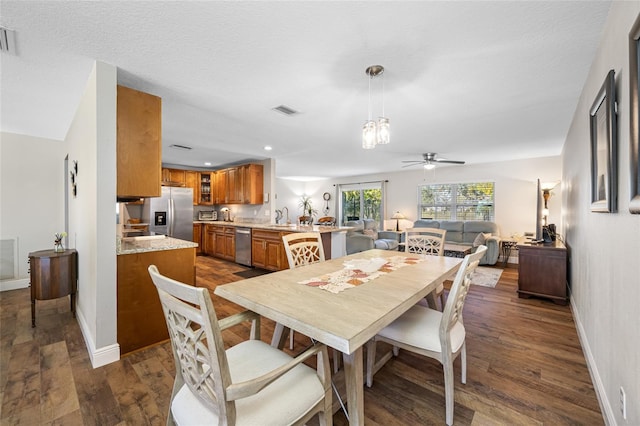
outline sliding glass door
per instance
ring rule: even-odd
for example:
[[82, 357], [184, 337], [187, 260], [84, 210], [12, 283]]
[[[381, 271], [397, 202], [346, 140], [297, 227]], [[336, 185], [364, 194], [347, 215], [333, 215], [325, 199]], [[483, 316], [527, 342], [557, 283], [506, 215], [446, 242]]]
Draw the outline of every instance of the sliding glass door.
[[379, 224], [381, 230], [383, 225], [384, 199], [383, 182], [372, 182], [364, 184], [351, 184], [339, 186], [340, 198], [340, 223], [344, 223], [352, 220], [358, 220], [367, 218], [376, 220]]

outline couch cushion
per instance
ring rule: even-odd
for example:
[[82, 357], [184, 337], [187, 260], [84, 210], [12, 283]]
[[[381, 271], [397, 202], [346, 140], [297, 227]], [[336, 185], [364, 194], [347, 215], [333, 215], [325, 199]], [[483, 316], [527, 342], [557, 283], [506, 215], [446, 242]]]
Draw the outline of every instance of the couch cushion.
[[465, 221], [464, 224], [464, 230], [463, 228], [464, 235], [463, 242], [474, 243], [475, 239], [479, 233], [488, 233], [497, 237], [498, 233], [498, 226], [494, 222], [486, 221]]
[[363, 231], [364, 235], [370, 236], [371, 237], [375, 240], [378, 239], [378, 233], [376, 230], [372, 229], [364, 229]]
[[468, 242], [470, 243], [473, 242], [473, 238], [471, 241], [465, 241], [463, 237], [464, 221], [440, 221], [440, 229], [445, 229], [447, 232], [445, 237], [445, 241], [457, 243]]
[[439, 229], [440, 227], [440, 221], [434, 220], [428, 220], [423, 219], [415, 221], [413, 227], [416, 228], [434, 228]]
[[378, 239], [374, 241], [374, 247], [377, 249], [390, 250], [396, 250], [399, 244], [397, 240], [385, 239]]

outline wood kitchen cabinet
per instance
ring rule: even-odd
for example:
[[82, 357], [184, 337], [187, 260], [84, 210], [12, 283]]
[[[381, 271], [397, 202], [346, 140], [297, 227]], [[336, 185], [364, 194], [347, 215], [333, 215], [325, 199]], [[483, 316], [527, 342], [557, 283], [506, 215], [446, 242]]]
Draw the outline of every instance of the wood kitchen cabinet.
[[242, 177], [243, 179], [242, 169], [238, 167], [226, 169], [227, 174], [227, 178], [226, 195], [227, 203], [232, 204], [242, 204], [243, 191], [242, 184], [243, 186]]
[[125, 198], [160, 197], [161, 190], [161, 98], [142, 92], [122, 86], [117, 86], [117, 142], [116, 146], [117, 156], [117, 197]]
[[241, 166], [242, 172], [241, 171], [242, 178], [242, 193], [241, 202], [244, 204], [263, 204], [264, 200], [264, 188], [263, 165], [259, 164], [249, 164]]
[[214, 200], [212, 196], [212, 188], [215, 184], [211, 178], [216, 174], [213, 172], [198, 172], [199, 178], [199, 197], [198, 204], [203, 205], [212, 205]]
[[518, 244], [519, 253], [518, 258], [519, 271], [518, 284], [518, 295], [522, 298], [527, 298], [533, 296], [543, 297], [552, 299], [555, 303], [565, 305], [568, 299], [567, 284], [567, 249], [561, 241], [557, 240], [551, 244]]
[[228, 203], [228, 191], [227, 187], [228, 177], [228, 169], [217, 170], [215, 180], [216, 191], [215, 204], [224, 204]]
[[288, 269], [288, 261], [284, 249], [284, 245], [282, 239], [283, 235], [289, 234], [289, 232], [274, 231], [258, 229], [252, 229], [252, 266], [274, 271]]
[[199, 255], [203, 253], [202, 240], [202, 235], [203, 227], [201, 223], [194, 223], [193, 226], [193, 241], [199, 245], [196, 249], [196, 255]]
[[199, 191], [200, 183], [200, 174], [195, 171], [190, 171], [186, 170], [185, 173], [185, 187], [191, 188], [193, 191], [193, 205], [198, 205], [200, 197]]
[[175, 186], [182, 187], [186, 186], [186, 170], [182, 169], [162, 168], [162, 186]]
[[185, 249], [165, 250], [117, 255], [117, 339], [122, 355], [168, 339], [168, 332], [157, 290], [151, 279], [147, 268], [152, 264], [157, 266], [161, 274], [189, 285], [195, 285], [195, 248], [183, 248]]
[[210, 256], [214, 256], [215, 246], [215, 231], [216, 225], [210, 224], [205, 224], [203, 229], [202, 240], [203, 250], [202, 248], [203, 253]]
[[203, 239], [203, 250], [205, 254], [231, 261], [235, 261], [235, 227], [215, 224], [205, 224]]

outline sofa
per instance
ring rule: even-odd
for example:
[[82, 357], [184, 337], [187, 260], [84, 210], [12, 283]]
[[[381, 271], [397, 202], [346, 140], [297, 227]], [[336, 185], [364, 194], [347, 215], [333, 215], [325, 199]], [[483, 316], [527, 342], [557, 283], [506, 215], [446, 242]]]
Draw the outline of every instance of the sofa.
[[364, 219], [362, 220], [349, 221], [344, 224], [354, 229], [347, 231], [346, 240], [346, 250], [347, 254], [352, 254], [372, 249], [397, 250], [400, 240], [400, 234], [392, 231], [378, 231], [378, 222], [373, 219]]
[[[433, 220], [417, 220], [412, 227], [446, 229], [445, 242], [455, 244], [473, 246], [475, 252], [475, 247], [481, 244], [487, 246], [487, 251], [480, 261], [480, 264], [487, 265], [493, 265], [497, 262], [500, 251], [500, 243], [499, 230], [496, 223], [488, 221], [455, 221]], [[479, 234], [484, 234], [480, 238]], [[402, 240], [405, 240], [403, 235]]]

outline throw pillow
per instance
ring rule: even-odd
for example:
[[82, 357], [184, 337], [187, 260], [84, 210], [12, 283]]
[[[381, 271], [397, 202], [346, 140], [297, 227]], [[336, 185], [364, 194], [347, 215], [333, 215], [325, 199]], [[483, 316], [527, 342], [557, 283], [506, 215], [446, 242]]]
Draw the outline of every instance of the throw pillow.
[[473, 243], [473, 247], [477, 247], [485, 244], [487, 238], [491, 237], [493, 235], [490, 233], [479, 233], [475, 239]]
[[376, 230], [372, 229], [365, 229], [363, 232], [364, 234], [369, 236], [376, 240], [378, 239], [378, 235]]

